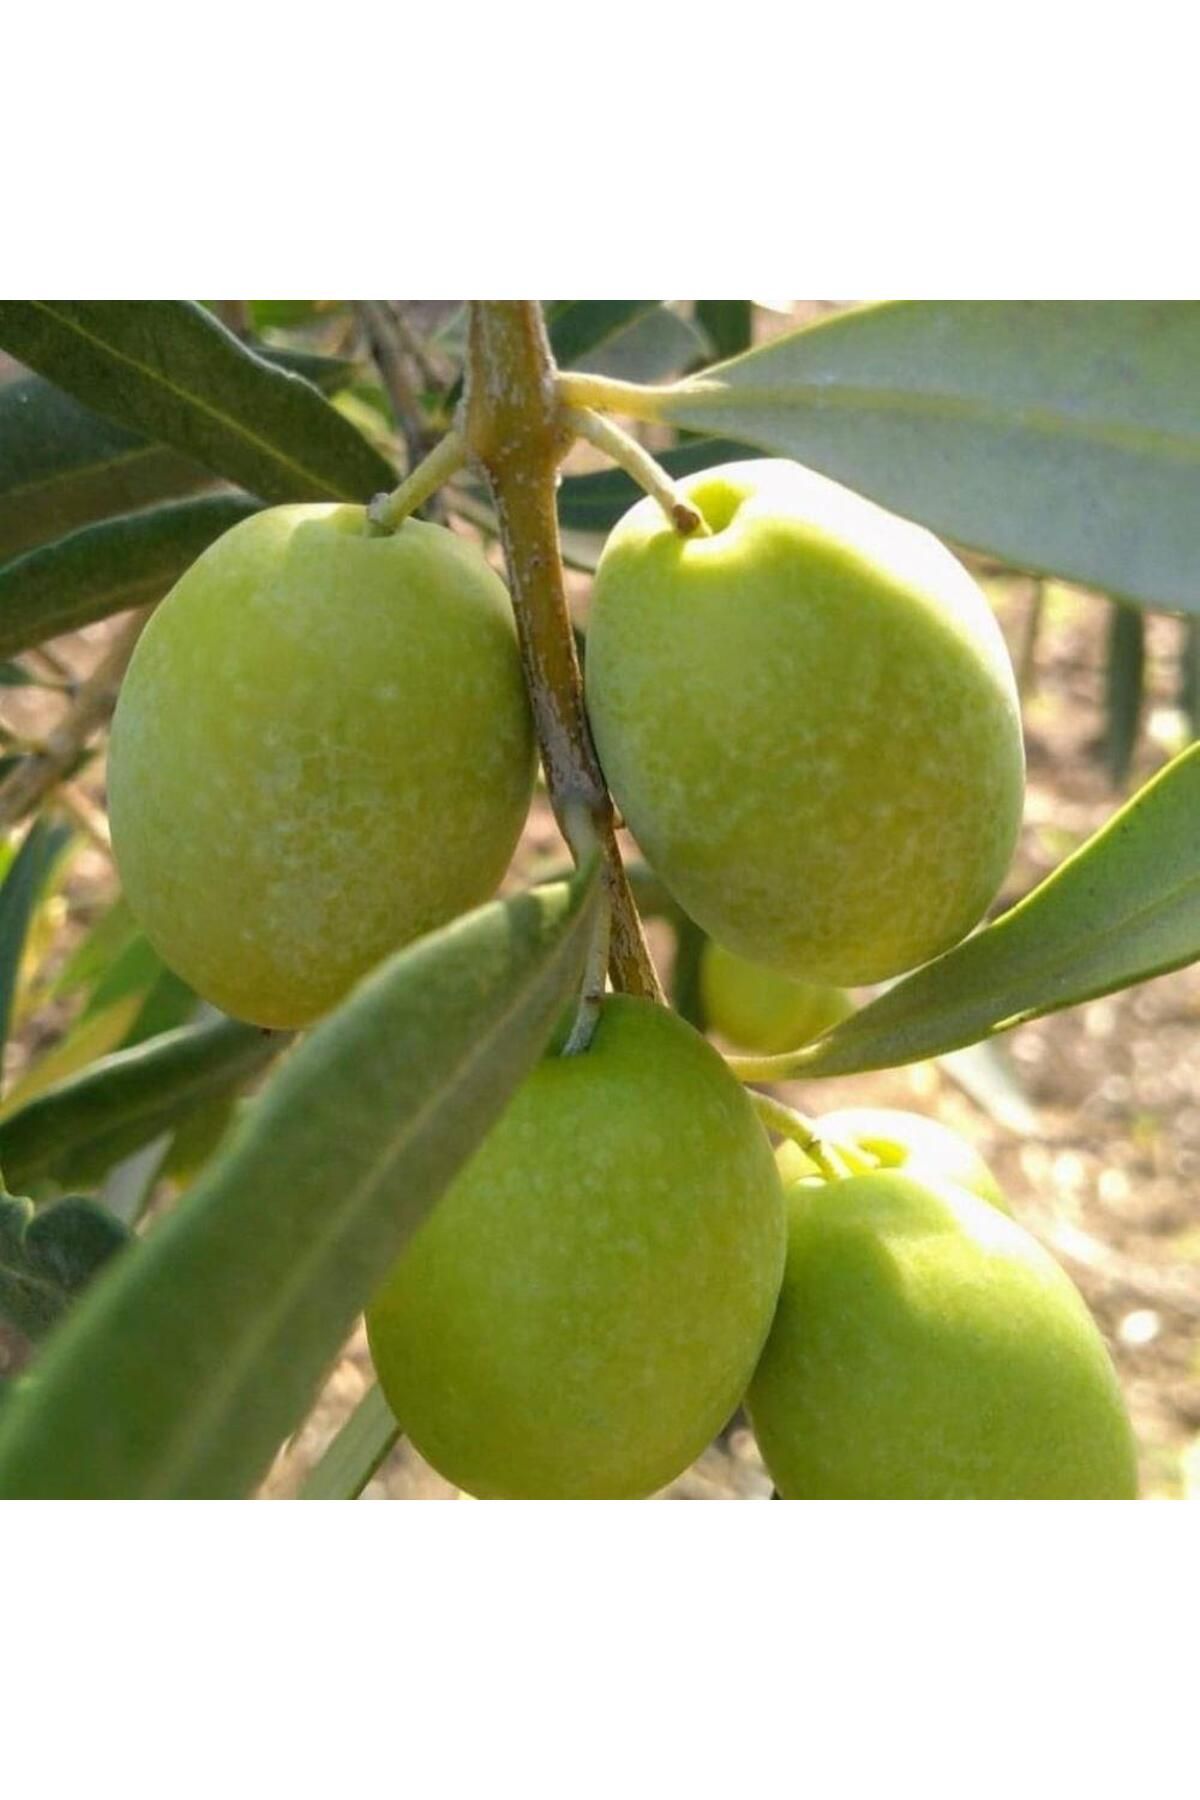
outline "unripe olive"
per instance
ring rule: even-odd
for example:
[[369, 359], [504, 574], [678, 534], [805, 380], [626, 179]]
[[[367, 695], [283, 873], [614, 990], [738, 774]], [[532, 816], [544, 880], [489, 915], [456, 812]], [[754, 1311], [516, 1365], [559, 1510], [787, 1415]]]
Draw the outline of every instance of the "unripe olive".
[[385, 1395], [416, 1448], [452, 1483], [480, 1497], [574, 1498], [646, 1496], [681, 1474], [729, 1419], [742, 1397], [767, 1334], [781, 1279], [784, 1245], [783, 1195], [768, 1142], [745, 1093], [709, 1044], [677, 1016], [646, 1001], [618, 997], [605, 1001], [591, 1046], [582, 1054], [548, 1057], [538, 1066], [415, 1237], [366, 1315], [371, 1351]]
[[1004, 642], [980, 589], [947, 549], [929, 533], [795, 463], [767, 458], [706, 470], [680, 484], [711, 527], [711, 535], [682, 537], [651, 498], [638, 503], [612, 531], [596, 572], [585, 671], [589, 712], [605, 776], [646, 857], [683, 909], [728, 950], [806, 981], [850, 986], [890, 978], [938, 954], [967, 934], [997, 892], [1015, 845], [1022, 810], [1024, 765], [1017, 692]]
[[161, 956], [206, 998], [234, 1015], [268, 1026], [302, 1026], [333, 1005], [384, 955], [490, 897], [505, 871], [529, 807], [534, 769], [532, 728], [508, 592], [474, 547], [444, 528], [409, 520], [391, 536], [368, 536], [361, 507], [298, 504], [269, 509], [238, 524], [206, 550], [157, 609], [138, 644], [118, 700], [109, 759], [109, 799], [114, 849], [129, 903]]
[[825, 1184], [794, 1183], [786, 1192], [790, 1239], [783, 1286], [770, 1337], [746, 1399], [760, 1448], [780, 1494], [796, 1498], [1133, 1498], [1137, 1488], [1135, 1445], [1117, 1379], [1099, 1331], [1073, 1284], [1043, 1248], [994, 1206], [945, 1182], [892, 1170]]

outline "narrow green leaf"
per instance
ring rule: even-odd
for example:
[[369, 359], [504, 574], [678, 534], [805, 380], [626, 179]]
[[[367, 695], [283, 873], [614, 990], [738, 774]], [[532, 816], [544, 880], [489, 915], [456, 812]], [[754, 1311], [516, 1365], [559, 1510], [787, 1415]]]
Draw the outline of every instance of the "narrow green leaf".
[[946, 1053], [1033, 1019], [1154, 977], [1200, 959], [1200, 744], [1174, 759], [1095, 835], [1017, 906], [945, 955], [899, 982], [808, 1049], [775, 1061], [779, 1076], [831, 1076], [896, 1066]]
[[159, 600], [209, 544], [260, 507], [248, 496], [220, 495], [179, 501], [90, 525], [0, 565], [0, 655], [6, 656], [128, 608]]
[[400, 1428], [390, 1411], [379, 1384], [374, 1383], [331, 1442], [306, 1479], [297, 1496], [301, 1500], [355, 1499], [362, 1493], [401, 1435]]
[[731, 436], [767, 452], [794, 457], [960, 543], [1032, 570], [1052, 573], [1151, 605], [1200, 610], [1200, 302], [1037, 302], [903, 302], [860, 308], [768, 343], [656, 395], [652, 412], [665, 423]]
[[573, 369], [633, 382], [662, 381], [693, 367], [711, 356], [711, 346], [707, 338], [693, 323], [666, 307], [658, 305], [650, 310], [644, 310], [618, 330], [571, 362]]
[[[558, 504], [560, 525], [565, 530], [608, 534], [628, 509], [643, 497], [643, 490], [621, 469], [611, 468], [563, 479], [559, 489]], [[744, 460], [757, 454], [730, 438], [702, 438], [656, 454], [656, 459], [674, 476], [681, 477], [727, 462]]]
[[1106, 712], [1104, 747], [1106, 764], [1114, 786], [1123, 787], [1129, 772], [1137, 742], [1144, 695], [1145, 640], [1145, 617], [1139, 609], [1115, 600], [1110, 608], [1107, 642], [1105, 706]]
[[748, 300], [700, 300], [695, 303], [696, 321], [707, 335], [717, 356], [724, 359], [733, 357], [749, 349], [752, 342], [752, 303]]
[[86, 1153], [90, 1173], [98, 1157], [101, 1171], [137, 1149], [200, 1104], [238, 1087], [276, 1056], [287, 1038], [235, 1021], [222, 1019], [179, 1029], [102, 1058], [39, 1096], [0, 1122], [0, 1166], [10, 1187], [26, 1188], [43, 1176], [78, 1170]]
[[600, 354], [636, 320], [662, 306], [659, 300], [576, 300], [547, 302], [544, 309], [551, 348], [559, 367], [574, 368], [581, 366], [581, 360], [595, 354]]
[[122, 895], [95, 921], [71, 954], [55, 979], [50, 991], [53, 997], [62, 998], [91, 986], [102, 979], [113, 962], [140, 933], [127, 902]]
[[544, 1046], [580, 978], [593, 929], [598, 889], [594, 864], [583, 878], [484, 907], [395, 955], [298, 1046], [188, 1196], [96, 1289], [49, 1344], [32, 1380], [5, 1404], [0, 1430], [0, 1496], [231, 1497], [251, 1490], [311, 1403], [319, 1379], [415, 1228], [498, 1115]]
[[69, 1305], [127, 1242], [129, 1234], [118, 1221], [86, 1197], [68, 1196], [35, 1213], [30, 1201], [0, 1194], [0, 1316], [32, 1340], [37, 1340], [59, 1322]]
[[59, 856], [74, 835], [70, 827], [52, 824], [44, 818], [39, 818], [27, 834], [0, 887], [0, 1058], [7, 1040], [22, 958], [30, 926], [51, 872]]
[[177, 449], [268, 502], [331, 499], [363, 501], [396, 481], [391, 467], [308, 382], [274, 366], [241, 343], [198, 304], [180, 301], [0, 301], [0, 346], [104, 415]]
[[198, 463], [103, 418], [38, 376], [0, 383], [0, 558], [6, 559], [98, 519], [138, 509], [157, 501], [213, 487], [216, 478]]

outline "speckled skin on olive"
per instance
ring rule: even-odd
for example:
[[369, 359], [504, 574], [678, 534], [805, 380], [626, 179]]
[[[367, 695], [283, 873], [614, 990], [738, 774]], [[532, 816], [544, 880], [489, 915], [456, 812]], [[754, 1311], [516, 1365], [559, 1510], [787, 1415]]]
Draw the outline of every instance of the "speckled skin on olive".
[[711, 1046], [677, 1016], [646, 1001], [617, 997], [605, 1001], [591, 1046], [584, 1054], [544, 1059], [416, 1236], [366, 1314], [371, 1350], [387, 1400], [420, 1451], [450, 1482], [484, 1498], [633, 1498], [648, 1495], [680, 1474], [728, 1420], [741, 1399], [768, 1332], [785, 1255], [782, 1193], [769, 1144], [744, 1092]]
[[706, 471], [680, 484], [714, 529], [710, 538], [680, 537], [651, 498], [638, 503], [611, 533], [597, 570], [587, 644], [586, 677], [589, 712], [605, 776], [643, 851], [676, 899], [710, 935], [736, 953], [806, 980], [852, 985], [894, 977], [953, 945], [976, 923], [998, 889], [1014, 848], [1023, 802], [1024, 763], [1017, 693], [1002, 636], [979, 588], [952, 555], [926, 531], [792, 462], [766, 459]]
[[736, 956], [709, 938], [701, 952], [700, 989], [707, 1025], [735, 1046], [764, 1055], [778, 1054], [804, 1045], [850, 1015], [855, 1004], [842, 989], [823, 984], [801, 983], [781, 972]]
[[108, 781], [114, 849], [129, 904], [162, 957], [216, 1006], [265, 1026], [301, 1026], [328, 1009], [385, 954], [490, 897], [504, 873], [529, 808], [534, 770], [532, 726], [507, 590], [473, 546], [443, 528], [408, 520], [392, 537], [367, 537], [361, 507], [298, 505], [269, 509], [239, 524], [204, 552], [150, 619], [125, 678], [113, 725]]
[[948, 1184], [887, 1172], [786, 1190], [790, 1243], [779, 1307], [747, 1399], [759, 1447], [784, 1498], [945, 1499], [1134, 1498], [1137, 1487], [1135, 1446], [1117, 1378], [1099, 1331], [1067, 1275], [1031, 1237], [991, 1204]]

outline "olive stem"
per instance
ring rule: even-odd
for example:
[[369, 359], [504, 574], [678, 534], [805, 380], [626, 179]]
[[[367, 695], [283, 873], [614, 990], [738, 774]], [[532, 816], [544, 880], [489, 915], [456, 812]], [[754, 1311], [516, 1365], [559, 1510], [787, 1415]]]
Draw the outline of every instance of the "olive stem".
[[390, 493], [377, 495], [367, 506], [367, 530], [375, 535], [384, 535], [395, 531], [411, 513], [466, 465], [467, 457], [466, 445], [458, 431], [448, 432], [399, 486]]
[[614, 412], [648, 422], [669, 422], [661, 401], [676, 391], [676, 386], [651, 387], [636, 383], [578, 372], [562, 372], [557, 375], [557, 389], [561, 403], [568, 408], [587, 408], [606, 413]]
[[658, 1001], [664, 1000], [617, 844], [615, 814], [587, 723], [577, 652], [567, 604], [556, 508], [557, 469], [573, 438], [558, 399], [553, 362], [539, 305], [528, 301], [490, 301], [471, 304], [469, 348], [461, 419], [466, 448], [487, 479], [504, 547], [521, 652], [548, 793], [559, 826], [578, 862], [580, 808], [600, 846], [611, 921], [609, 965], [614, 988]]
[[797, 1144], [817, 1167], [827, 1181], [845, 1179], [851, 1172], [848, 1159], [840, 1146], [836, 1147], [820, 1138], [814, 1122], [798, 1111], [772, 1097], [752, 1090], [748, 1095], [762, 1124], [768, 1129]]
[[708, 537], [711, 532], [701, 512], [685, 498], [673, 478], [639, 442], [609, 420], [588, 408], [571, 408], [566, 415], [568, 423], [581, 436], [619, 465], [630, 478], [658, 503], [672, 526], [682, 536]]
[[[355, 312], [387, 394], [395, 423], [404, 440], [407, 468], [410, 473], [418, 468], [439, 434], [430, 432], [407, 368], [406, 341], [400, 333], [397, 308], [385, 301], [361, 301], [355, 303]], [[428, 515], [441, 522], [440, 505], [432, 495]]]

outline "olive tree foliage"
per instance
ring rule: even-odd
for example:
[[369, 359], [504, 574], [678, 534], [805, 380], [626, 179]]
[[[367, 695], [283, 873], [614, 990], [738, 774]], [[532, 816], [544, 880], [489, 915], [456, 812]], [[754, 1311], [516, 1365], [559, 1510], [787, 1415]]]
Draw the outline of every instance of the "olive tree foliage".
[[[383, 302], [0, 302], [0, 347], [19, 365], [0, 397], [0, 682], [53, 690], [61, 721], [41, 742], [0, 742], [0, 1045], [42, 1005], [68, 1008], [70, 1021], [0, 1094], [0, 1316], [27, 1369], [0, 1389], [0, 1495], [230, 1496], [250, 1493], [309, 1409], [324, 1373], [411, 1234], [497, 1117], [587, 983], [600, 910], [610, 915], [613, 985], [657, 997], [640, 919], [659, 912], [677, 932], [674, 1003], [698, 1023], [697, 936], [647, 869], [620, 865], [612, 812], [584, 719], [561, 565], [586, 570], [638, 490], [625, 468], [556, 475], [579, 407], [670, 429], [661, 464], [674, 477], [756, 453], [796, 458], [1003, 567], [1083, 585], [1111, 597], [1108, 758], [1116, 780], [1128, 774], [1141, 705], [1145, 611], [1200, 615], [1200, 304], [901, 303], [855, 308], [754, 346], [748, 301], [419, 304]], [[548, 788], [577, 860], [554, 880], [486, 906], [391, 957], [314, 1029], [296, 1040], [218, 1016], [159, 960], [120, 898], [93, 922], [66, 962], [46, 960], [64, 877], [96, 819], [76, 778], [98, 746], [141, 621], [204, 547], [262, 505], [326, 498], [365, 503], [391, 490], [452, 430], [464, 446], [424, 515], [504, 542]], [[1200, 747], [1177, 756], [1041, 885], [956, 948], [905, 978], [801, 1052], [742, 1065], [747, 1080], [852, 1074], [943, 1054], [1200, 958]], [[358, 1494], [397, 1433], [374, 1390], [308, 1480], [310, 1497]], [[93, 672], [78, 681], [51, 648], [54, 638], [121, 614]], [[1195, 647], [1189, 634], [1183, 699], [1193, 704]]]

